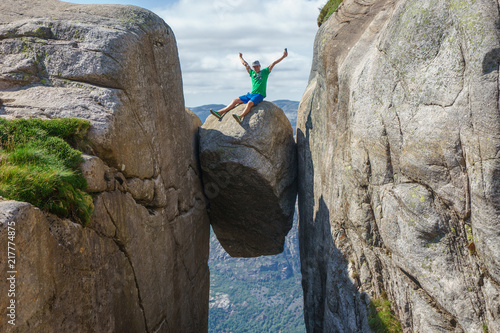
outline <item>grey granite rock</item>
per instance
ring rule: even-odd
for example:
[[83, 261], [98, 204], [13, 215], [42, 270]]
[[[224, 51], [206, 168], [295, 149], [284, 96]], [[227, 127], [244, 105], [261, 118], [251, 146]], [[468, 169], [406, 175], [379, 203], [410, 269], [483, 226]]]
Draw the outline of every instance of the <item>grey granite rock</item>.
[[246, 116], [241, 124], [233, 120], [232, 113], [240, 114], [245, 106], [241, 105], [229, 112], [220, 120], [210, 115], [200, 129], [200, 156], [205, 192], [210, 202], [209, 217], [215, 233], [221, 244], [230, 255], [236, 257], [251, 257], [282, 253], [286, 235], [292, 226], [297, 187], [297, 172], [296, 147], [291, 126], [282, 110], [271, 102], [262, 102]]
[[[0, 116], [5, 118], [34, 117], [45, 118], [77, 117], [90, 120], [89, 147], [86, 153], [95, 156], [96, 168], [87, 169], [94, 197], [95, 211], [91, 222], [84, 229], [68, 220], [61, 220], [22, 203], [3, 203], [0, 209], [0, 244], [6, 249], [6, 221], [15, 220], [18, 234], [19, 310], [15, 332], [202, 332], [208, 329], [208, 294], [209, 287], [208, 258], [209, 224], [197, 163], [196, 140], [199, 123], [184, 107], [181, 74], [175, 38], [171, 29], [156, 15], [139, 7], [112, 5], [78, 5], [52, 0], [7, 0], [0, 3]], [[0, 297], [0, 315], [5, 318], [7, 297]], [[1, 320], [0, 331], [5, 331], [7, 323]]]
[[498, 26], [499, 15], [498, 2], [489, 0], [468, 1], [344, 0], [336, 13], [320, 28], [315, 41], [315, 54], [309, 83], [299, 108], [298, 125], [300, 237], [306, 324], [310, 331], [346, 332], [367, 331], [367, 299], [387, 295], [405, 332], [483, 332], [483, 327], [496, 332], [500, 324], [498, 296], [500, 292], [500, 119], [498, 87], [500, 42]]
[[87, 181], [87, 186], [86, 191], [91, 193], [96, 192], [101, 192], [107, 190], [107, 183], [105, 177], [106, 171], [106, 167], [102, 160], [95, 156], [83, 154], [82, 156], [84, 160], [80, 167], [82, 173]]

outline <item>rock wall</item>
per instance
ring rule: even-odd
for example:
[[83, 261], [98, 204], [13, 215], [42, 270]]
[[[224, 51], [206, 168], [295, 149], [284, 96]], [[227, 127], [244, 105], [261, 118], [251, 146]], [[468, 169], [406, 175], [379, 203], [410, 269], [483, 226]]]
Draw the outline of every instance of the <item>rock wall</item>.
[[500, 332], [500, 189], [499, 30], [499, 3], [491, 0], [462, 1], [448, 0], [345, 0], [338, 10], [320, 29], [316, 38], [313, 64], [309, 83], [300, 105], [298, 119], [300, 241], [306, 324], [309, 332], [368, 332], [367, 305], [372, 297], [388, 296], [405, 332]]
[[[0, 283], [0, 332], [202, 332], [208, 329], [209, 274], [208, 269], [209, 224], [197, 163], [197, 129], [201, 124], [198, 118], [184, 108], [181, 74], [175, 39], [172, 31], [159, 17], [148, 11], [133, 6], [77, 5], [51, 0], [7, 0], [0, 3], [0, 117], [38, 117], [42, 118], [77, 117], [90, 120], [89, 145], [83, 171], [89, 180], [89, 190], [94, 196], [95, 211], [89, 226], [84, 227], [42, 212], [27, 203], [0, 201], [0, 244], [6, 250], [9, 223], [16, 227], [17, 314], [15, 327], [7, 323], [7, 283]], [[0, 265], [2, 280], [8, 270], [5, 251], [1, 254]]]

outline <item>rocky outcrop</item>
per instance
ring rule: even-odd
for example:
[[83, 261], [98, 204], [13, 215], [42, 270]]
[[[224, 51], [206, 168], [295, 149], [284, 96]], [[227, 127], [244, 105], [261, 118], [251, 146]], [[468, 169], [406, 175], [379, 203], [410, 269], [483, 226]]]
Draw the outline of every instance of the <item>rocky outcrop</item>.
[[209, 117], [200, 129], [200, 158], [205, 191], [210, 203], [209, 216], [214, 231], [221, 244], [230, 255], [236, 257], [251, 257], [282, 253], [286, 235], [292, 226], [297, 187], [296, 147], [290, 123], [281, 109], [269, 102], [262, 102], [248, 114], [240, 125], [230, 116], [233, 112], [239, 114], [243, 111], [244, 105], [239, 106], [227, 114], [220, 120], [213, 116]]
[[[176, 332], [198, 332], [207, 330], [209, 278], [207, 262], [208, 257], [209, 223], [195, 155], [198, 120], [184, 109], [181, 74], [174, 35], [165, 22], [151, 12], [133, 6], [77, 5], [51, 0], [7, 0], [0, 4], [0, 116], [8, 118], [27, 117], [51, 118], [74, 117], [89, 119], [92, 123], [83, 171], [89, 181], [89, 192], [93, 192], [95, 209], [91, 222], [84, 228], [70, 221], [57, 218], [25, 203], [6, 201], [0, 202], [0, 244], [6, 249], [9, 222], [16, 227], [17, 312], [16, 327], [11, 326], [4, 320], [0, 321], [0, 331], [23, 332]], [[1, 283], [0, 314], [5, 319], [9, 297]], [[6, 253], [2, 252], [0, 267], [4, 275], [7, 270]]]
[[405, 332], [500, 332], [500, 149], [500, 117], [498, 88], [500, 43], [498, 26], [499, 10], [497, 1], [391, 0], [371, 1], [345, 0], [339, 9], [319, 30], [315, 43], [315, 54], [309, 84], [300, 105], [298, 123], [300, 240], [305, 306], [305, 319], [309, 332], [368, 332], [367, 305], [371, 298], [387, 294]]

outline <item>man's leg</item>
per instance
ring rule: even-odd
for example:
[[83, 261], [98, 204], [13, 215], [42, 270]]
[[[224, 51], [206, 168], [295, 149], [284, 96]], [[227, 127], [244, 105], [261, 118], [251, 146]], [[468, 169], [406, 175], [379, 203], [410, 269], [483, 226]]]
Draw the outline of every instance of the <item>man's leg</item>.
[[246, 106], [243, 112], [240, 117], [240, 119], [242, 119], [249, 113], [250, 113], [252, 107], [255, 106], [261, 102], [264, 98], [265, 97], [259, 94], [253, 94], [251, 98], [246, 105]]
[[244, 117], [249, 113], [251, 109], [254, 105], [255, 104], [254, 102], [250, 100], [246, 105], [246, 106], [241, 116], [236, 115], [238, 114], [233, 114], [233, 116], [238, 123], [241, 123]]
[[254, 102], [253, 101], [249, 101], [246, 105], [246, 106], [243, 112], [240, 117], [243, 118], [250, 112], [252, 107], [254, 106]]
[[232, 109], [237, 105], [242, 103], [241, 99], [239, 98], [235, 98], [230, 104], [224, 108], [218, 111], [218, 113], [222, 115]]

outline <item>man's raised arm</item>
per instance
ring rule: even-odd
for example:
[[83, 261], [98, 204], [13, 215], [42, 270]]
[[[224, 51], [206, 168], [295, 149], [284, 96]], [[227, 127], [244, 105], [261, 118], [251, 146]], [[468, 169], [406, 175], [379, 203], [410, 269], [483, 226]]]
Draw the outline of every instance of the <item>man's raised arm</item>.
[[278, 59], [275, 61], [270, 65], [269, 66], [269, 72], [271, 72], [274, 66], [280, 62], [286, 57], [287, 57], [288, 54], [286, 48], [284, 52], [283, 51], [283, 56]]
[[250, 73], [251, 68], [247, 62], [243, 59], [242, 54], [240, 51], [239, 56], [242, 63], [245, 67], [248, 73]]

